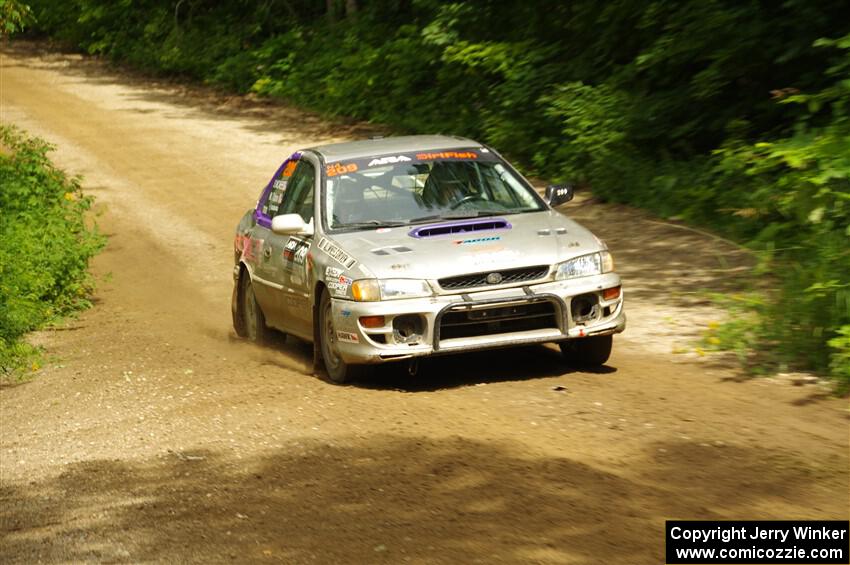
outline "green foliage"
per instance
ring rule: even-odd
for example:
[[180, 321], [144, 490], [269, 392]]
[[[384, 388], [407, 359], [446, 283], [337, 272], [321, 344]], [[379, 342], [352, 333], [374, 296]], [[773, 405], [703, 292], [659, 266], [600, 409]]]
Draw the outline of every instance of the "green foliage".
[[36, 138], [29, 138], [13, 127], [0, 126], [0, 259], [0, 368], [4, 373], [32, 358], [32, 348], [18, 341], [23, 334], [89, 305], [87, 298], [92, 289], [92, 280], [87, 270], [89, 259], [104, 245], [104, 238], [86, 223], [85, 217], [93, 199], [82, 194], [78, 180], [68, 178], [45, 157], [51, 146]]
[[837, 336], [831, 339], [828, 343], [835, 351], [832, 356], [832, 368], [843, 392], [847, 392], [850, 387], [850, 325], [846, 325], [838, 329]]
[[32, 12], [29, 6], [21, 3], [17, 0], [0, 0], [0, 35], [7, 36], [14, 34], [21, 31], [28, 26], [32, 18]]
[[325, 15], [327, 3], [316, 0], [67, 0], [32, 0], [42, 30], [99, 54], [157, 72], [186, 75], [234, 90], [284, 98], [320, 111], [390, 124], [402, 131], [451, 133], [471, 136], [494, 145], [538, 175], [578, 181], [603, 199], [630, 203], [710, 228], [749, 245], [762, 258], [759, 271], [776, 289], [745, 306], [752, 323], [728, 330], [729, 340], [761, 353], [759, 363], [795, 365], [838, 375], [845, 370], [840, 352], [828, 344], [848, 322], [848, 157], [848, 89], [850, 85], [850, 10], [843, 0], [740, 1], [736, 0], [517, 2], [482, 0], [477, 2], [360, 0], [356, 18]]

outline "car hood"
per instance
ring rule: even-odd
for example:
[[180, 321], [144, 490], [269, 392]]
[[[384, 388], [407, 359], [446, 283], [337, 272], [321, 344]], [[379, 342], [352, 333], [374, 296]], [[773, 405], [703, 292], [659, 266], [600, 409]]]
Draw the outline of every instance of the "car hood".
[[460, 220], [443, 220], [427, 224], [335, 234], [328, 236], [357, 261], [359, 266], [354, 268], [367, 277], [435, 279], [462, 274], [494, 271], [527, 266], [550, 265], [581, 255], [598, 251], [605, 246], [590, 231], [558, 212], [549, 211]]

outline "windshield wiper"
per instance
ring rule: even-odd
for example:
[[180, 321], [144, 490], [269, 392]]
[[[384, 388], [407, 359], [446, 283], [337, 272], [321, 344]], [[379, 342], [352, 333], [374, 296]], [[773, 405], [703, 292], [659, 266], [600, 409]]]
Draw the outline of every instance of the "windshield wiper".
[[407, 225], [407, 222], [397, 221], [368, 220], [366, 221], [347, 223], [336, 227], [338, 229], [347, 229], [370, 228], [382, 228], [397, 227]]
[[502, 211], [479, 211], [474, 213], [466, 212], [451, 213], [430, 215], [412, 219], [408, 222], [411, 224], [436, 220], [450, 220], [465, 219], [500, 215], [506, 212]]

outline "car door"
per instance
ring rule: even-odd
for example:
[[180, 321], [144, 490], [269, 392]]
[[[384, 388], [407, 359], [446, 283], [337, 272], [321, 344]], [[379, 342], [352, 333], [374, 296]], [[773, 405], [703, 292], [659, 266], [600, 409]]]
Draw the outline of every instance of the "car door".
[[[286, 318], [285, 323], [287, 331], [308, 339], [312, 339], [312, 314], [309, 301], [311, 280], [310, 266], [307, 258], [312, 241], [312, 236], [293, 235], [289, 236], [278, 236], [281, 247], [280, 253], [283, 287], [281, 309]], [[317, 176], [317, 168], [312, 162], [305, 158], [300, 160], [289, 182], [287, 191], [277, 214], [299, 214], [306, 224], [313, 220], [315, 187]]]

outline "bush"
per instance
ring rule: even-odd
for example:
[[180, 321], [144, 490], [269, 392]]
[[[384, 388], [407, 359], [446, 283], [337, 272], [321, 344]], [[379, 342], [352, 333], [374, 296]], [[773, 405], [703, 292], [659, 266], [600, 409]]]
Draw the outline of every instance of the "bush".
[[89, 259], [105, 244], [104, 238], [86, 223], [86, 214], [92, 205], [92, 198], [82, 194], [78, 180], [69, 178], [51, 164], [46, 155], [51, 147], [40, 139], [28, 137], [20, 130], [3, 125], [0, 131], [0, 184], [0, 309], [0, 369], [6, 373], [19, 366], [31, 351], [20, 339], [25, 333], [73, 312], [89, 306], [88, 296], [92, 290], [92, 279], [88, 272]]

